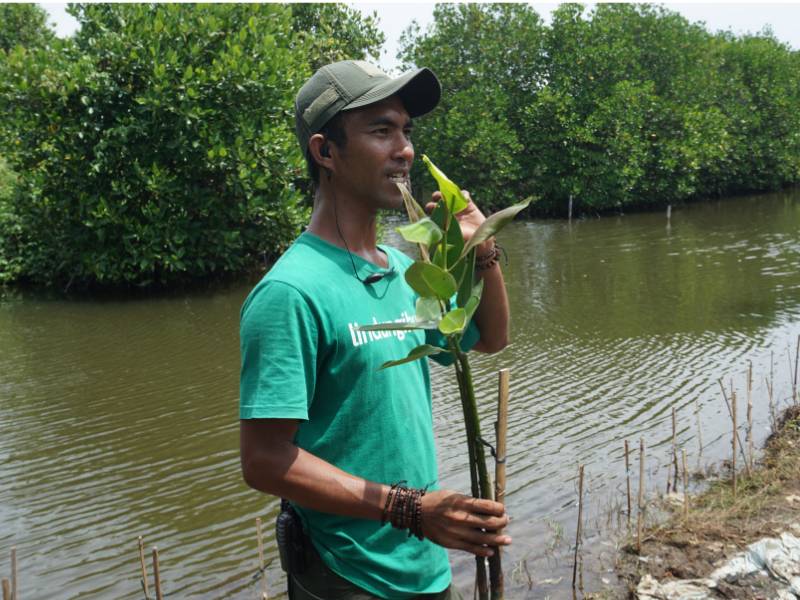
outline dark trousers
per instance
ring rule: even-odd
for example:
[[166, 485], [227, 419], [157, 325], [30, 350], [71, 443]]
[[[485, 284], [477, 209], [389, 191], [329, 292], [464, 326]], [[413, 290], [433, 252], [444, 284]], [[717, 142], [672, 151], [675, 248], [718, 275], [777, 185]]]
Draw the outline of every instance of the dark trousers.
[[[290, 600], [379, 600], [379, 598], [346, 580], [335, 573], [327, 567], [309, 540], [306, 546], [306, 568], [301, 575], [293, 574], [288, 576], [288, 591]], [[416, 600], [464, 600], [452, 586], [442, 592], [434, 594], [424, 594], [416, 596]]]

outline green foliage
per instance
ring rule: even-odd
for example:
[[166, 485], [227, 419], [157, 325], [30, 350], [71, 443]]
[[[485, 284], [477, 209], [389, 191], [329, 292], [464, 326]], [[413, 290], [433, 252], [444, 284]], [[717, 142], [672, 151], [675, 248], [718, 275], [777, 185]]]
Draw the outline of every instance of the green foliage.
[[[0, 148], [20, 175], [20, 193], [12, 211], [20, 228], [17, 250], [21, 267], [14, 276], [45, 284], [167, 284], [240, 272], [282, 251], [297, 234], [307, 215], [297, 185], [305, 167], [294, 136], [293, 97], [321, 56], [316, 40], [297, 30], [293, 7], [278, 5], [85, 4], [71, 8], [81, 27], [75, 37], [50, 50], [16, 48], [10, 52], [0, 72], [0, 109], [6, 118], [0, 126]], [[303, 15], [319, 14], [323, 24], [346, 23], [353, 36], [325, 47], [326, 51], [365, 52], [379, 43], [368, 23], [361, 29], [354, 13], [338, 6], [303, 5]]]
[[16, 243], [20, 233], [20, 227], [13, 208], [18, 188], [18, 176], [9, 166], [4, 158], [0, 155], [0, 284], [13, 280], [19, 272], [20, 267], [16, 249]]
[[0, 50], [8, 52], [19, 45], [27, 48], [44, 47], [53, 41], [55, 36], [52, 30], [47, 24], [47, 12], [36, 4], [17, 4], [1, 3], [0, 8]]
[[375, 15], [363, 18], [360, 11], [342, 4], [324, 3], [294, 3], [289, 5], [292, 12], [293, 28], [308, 51], [312, 71], [326, 64], [347, 59], [378, 59], [385, 37], [379, 29]]
[[[398, 184], [404, 199], [410, 223], [397, 229], [408, 242], [419, 244], [421, 258], [413, 263], [405, 272], [404, 276], [407, 283], [419, 296], [416, 307], [415, 321], [408, 323], [389, 322], [358, 327], [364, 331], [403, 329], [427, 329], [436, 328], [447, 337], [451, 349], [457, 347], [460, 337], [473, 315], [480, 301], [483, 288], [483, 279], [474, 284], [475, 247], [505, 227], [516, 215], [528, 206], [528, 200], [493, 214], [480, 225], [469, 240], [464, 240], [452, 207], [456, 207], [459, 212], [465, 208], [457, 200], [464, 202], [460, 188], [424, 155], [424, 163], [437, 183], [442, 196], [429, 218], [423, 216], [417, 203], [403, 184]], [[392, 366], [429, 355], [424, 345], [414, 350], [404, 359], [387, 363], [382, 367]], [[451, 304], [455, 298], [455, 308]]]
[[[480, 205], [490, 211], [517, 201], [520, 196], [519, 183], [526, 179], [526, 150], [519, 139], [521, 112], [531, 93], [540, 88], [539, 66], [543, 59], [543, 44], [545, 29], [538, 15], [526, 4], [438, 4], [434, 11], [434, 29], [424, 35], [414, 28], [404, 33], [402, 57], [406, 67], [418, 65], [430, 67], [441, 80], [444, 92], [440, 105], [433, 113], [420, 121], [415, 136], [423, 145], [417, 149], [438, 157], [441, 168], [470, 190], [480, 191]], [[423, 168], [418, 164], [412, 176], [421, 180]]]
[[406, 66], [426, 65], [441, 77], [446, 92], [440, 108], [418, 128], [427, 152], [442, 157], [442, 167], [464, 185], [480, 194], [479, 201], [493, 208], [509, 206], [522, 197], [537, 196], [536, 212], [563, 215], [572, 196], [578, 211], [594, 213], [630, 206], [662, 205], [704, 196], [777, 188], [800, 180], [800, 54], [777, 42], [769, 32], [737, 38], [729, 34], [711, 34], [675, 13], [654, 5], [600, 4], [588, 15], [581, 4], [562, 4], [554, 11], [548, 27], [528, 5], [437, 5], [433, 26], [424, 33], [412, 26], [404, 35], [401, 54]]

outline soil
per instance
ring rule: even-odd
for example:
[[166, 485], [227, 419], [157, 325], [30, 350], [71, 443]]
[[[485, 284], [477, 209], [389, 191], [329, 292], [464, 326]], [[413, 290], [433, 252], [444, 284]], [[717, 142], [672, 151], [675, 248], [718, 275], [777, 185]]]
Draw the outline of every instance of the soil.
[[[702, 494], [691, 498], [691, 507], [686, 519], [680, 506], [662, 506], [669, 514], [662, 523], [644, 530], [639, 553], [635, 539], [624, 545], [617, 566], [617, 573], [624, 585], [622, 590], [612, 595], [595, 595], [594, 598], [636, 598], [635, 590], [641, 578], [648, 574], [660, 581], [667, 579], [701, 579], [752, 543], [766, 537], [777, 537], [785, 531], [800, 537], [800, 406], [793, 406], [786, 410], [776, 424], [774, 433], [767, 440], [761, 461], [755, 464], [751, 474], [738, 473], [735, 496], [731, 479], [714, 482]], [[721, 582], [709, 598], [747, 599], [776, 598], [779, 583], [764, 577], [749, 576], [730, 583]]]

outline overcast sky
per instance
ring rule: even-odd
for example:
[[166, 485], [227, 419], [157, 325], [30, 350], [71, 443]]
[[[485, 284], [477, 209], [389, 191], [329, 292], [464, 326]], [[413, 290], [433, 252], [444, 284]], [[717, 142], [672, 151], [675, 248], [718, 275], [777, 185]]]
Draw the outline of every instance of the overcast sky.
[[[730, 30], [737, 34], [760, 31], [764, 26], [770, 26], [778, 39], [789, 44], [795, 50], [800, 49], [800, 2], [784, 3], [739, 3], [733, 2], [699, 3], [684, 2], [680, 3], [664, 3], [665, 7], [680, 13], [691, 21], [704, 21], [709, 31]], [[377, 12], [381, 27], [386, 37], [383, 53], [379, 62], [386, 71], [397, 67], [398, 62], [395, 58], [399, 48], [398, 42], [401, 34], [415, 18], [423, 28], [432, 22], [433, 3], [421, 2], [398, 3], [394, 2], [375, 3], [349, 3], [367, 14]], [[58, 35], [67, 36], [74, 32], [77, 25], [74, 19], [65, 12], [66, 3], [41, 3], [50, 14]], [[551, 11], [559, 4], [555, 3], [533, 2], [533, 7], [548, 23]], [[588, 8], [595, 3], [585, 3]]]

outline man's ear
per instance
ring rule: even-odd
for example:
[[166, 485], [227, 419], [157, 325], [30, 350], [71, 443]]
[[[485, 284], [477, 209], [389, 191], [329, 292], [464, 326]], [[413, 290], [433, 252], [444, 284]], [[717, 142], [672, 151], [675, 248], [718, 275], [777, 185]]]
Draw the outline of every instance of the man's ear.
[[323, 134], [313, 134], [309, 140], [308, 145], [308, 149], [312, 157], [321, 169], [332, 170], [333, 162], [331, 155], [331, 146]]

